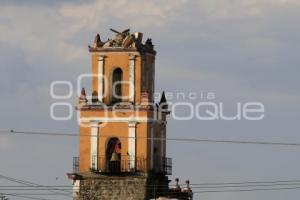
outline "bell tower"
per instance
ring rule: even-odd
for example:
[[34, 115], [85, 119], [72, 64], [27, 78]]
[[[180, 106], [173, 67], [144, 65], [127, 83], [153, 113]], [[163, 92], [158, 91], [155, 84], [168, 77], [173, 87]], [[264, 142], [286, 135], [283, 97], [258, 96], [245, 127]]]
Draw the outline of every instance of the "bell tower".
[[92, 79], [92, 91], [87, 92], [91, 94], [88, 98], [86, 91], [82, 89], [78, 107], [80, 127], [79, 157], [75, 157], [73, 161], [74, 167], [73, 177], [75, 188], [74, 199], [150, 199], [162, 194], [167, 191], [169, 181], [167, 175], [171, 175], [172, 167], [171, 159], [166, 157], [166, 117], [169, 113], [166, 99], [163, 92], [160, 102], [154, 103], [155, 61], [156, 52], [150, 38], [143, 42], [143, 34], [139, 32], [131, 33], [129, 29], [121, 32], [111, 29], [115, 36], [111, 39], [102, 42], [99, 34], [96, 35], [93, 44], [89, 47], [92, 63], [91, 75]]

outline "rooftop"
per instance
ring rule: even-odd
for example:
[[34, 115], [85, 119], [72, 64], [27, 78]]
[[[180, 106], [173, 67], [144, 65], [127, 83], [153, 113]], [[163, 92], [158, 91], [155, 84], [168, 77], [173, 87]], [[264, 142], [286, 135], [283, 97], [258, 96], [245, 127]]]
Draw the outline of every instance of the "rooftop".
[[115, 33], [115, 34], [112, 38], [108, 38], [106, 41], [102, 41], [99, 33], [96, 35], [93, 43], [89, 48], [90, 53], [91, 52], [106, 51], [110, 51], [131, 50], [136, 50], [142, 52], [140, 53], [144, 53], [146, 52], [156, 54], [155, 50], [154, 49], [154, 45], [152, 44], [152, 40], [153, 39], [149, 38], [143, 43], [143, 33], [139, 32], [132, 33], [131, 34], [130, 29], [127, 29], [122, 31], [118, 31], [114, 29], [110, 29], [111, 31]]

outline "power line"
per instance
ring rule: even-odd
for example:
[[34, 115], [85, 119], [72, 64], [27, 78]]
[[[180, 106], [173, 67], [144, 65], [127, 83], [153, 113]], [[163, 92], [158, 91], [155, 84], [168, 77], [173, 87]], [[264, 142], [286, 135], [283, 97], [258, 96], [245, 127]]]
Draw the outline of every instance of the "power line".
[[[234, 189], [216, 190], [207, 190], [193, 191], [193, 193], [200, 193], [198, 194], [205, 193], [217, 193], [236, 192], [244, 192], [263, 191], [270, 191], [289, 190], [293, 190], [300, 189], [299, 185], [300, 183], [292, 183], [286, 184], [288, 183], [282, 183], [284, 184], [257, 185], [241, 185], [241, 187], [247, 187], [244, 189]], [[30, 197], [27, 195], [34, 196], [41, 195], [48, 196], [46, 195], [52, 196], [56, 195], [52, 193], [19, 193], [15, 192], [13, 193], [8, 193], [4, 195], [10, 196], [14, 196], [21, 197], [29, 199], [45, 200], [49, 200], [48, 199], [32, 197]], [[233, 186], [227, 186], [218, 186], [218, 188], [225, 187], [237, 187], [237, 185]], [[296, 186], [294, 187], [282, 187], [284, 186], [293, 185], [296, 184]], [[177, 193], [178, 192], [169, 191], [167, 194]], [[190, 187], [193, 189], [200, 189], [197, 187]], [[275, 181], [278, 182], [289, 182], [287, 181]], [[221, 183], [224, 184], [233, 184], [231, 183]], [[252, 188], [254, 187], [263, 187], [261, 188]], [[264, 181], [267, 182], [275, 182], [273, 181]], [[273, 187], [275, 186], [282, 186], [280, 187]], [[272, 187], [270, 189], [270, 186], [274, 186]], [[246, 182], [242, 182], [240, 183], [244, 183]], [[213, 189], [213, 187], [209, 187], [211, 188]], [[258, 181], [261, 182], [263, 181]], [[293, 182], [295, 181], [290, 181]]]
[[[0, 174], [0, 178], [6, 179], [6, 180], [17, 183], [28, 186], [35, 187], [42, 187], [43, 185], [38, 184], [23, 180], [17, 179], [11, 177], [5, 176]], [[54, 194], [62, 195], [65, 196], [70, 197], [71, 194], [70, 193], [65, 191], [61, 191], [61, 192], [56, 191], [55, 192], [56, 188], [49, 188], [49, 191], [53, 193]]]
[[276, 180], [260, 181], [252, 181], [236, 182], [223, 182], [207, 183], [199, 183], [189, 184], [192, 185], [235, 185], [252, 184], [265, 184], [282, 183], [300, 183], [300, 180], [295, 180], [295, 179], [293, 180]]
[[241, 188], [246, 187], [244, 188], [251, 187], [249, 188], [256, 187], [263, 187], [280, 186], [300, 186], [300, 183], [287, 183], [283, 184], [262, 184], [252, 185], [254, 184], [250, 185], [231, 185], [215, 186], [191, 186], [191, 188], [206, 189], [211, 189], [228, 188]]
[[[189, 185], [193, 188], [221, 188], [242, 187], [262, 187], [279, 186], [283, 186], [300, 185], [300, 181], [298, 180], [287, 180], [285, 181], [268, 181], [244, 182], [228, 183], [230, 182], [222, 183], [198, 183], [191, 184]], [[34, 190], [38, 191], [49, 190], [49, 188], [52, 190], [72, 190], [77, 188], [78, 189], [80, 187], [69, 186], [71, 185], [63, 186], [64, 185], [55, 186], [51, 185], [53, 186], [0, 186], [0, 190], [29, 190]], [[147, 185], [152, 187], [154, 186], [157, 187], [162, 187], [165, 185]], [[169, 185], [169, 187], [173, 187], [176, 185]], [[185, 186], [182, 184], [180, 184], [180, 186]]]
[[[300, 184], [300, 179], [293, 179], [289, 180], [275, 180], [257, 181], [252, 181], [234, 182], [216, 182], [198, 183], [190, 183], [190, 185], [235, 185], [254, 184], [264, 184], [283, 183], [291, 183]], [[66, 187], [71, 187], [73, 188], [75, 186], [67, 185], [41, 185], [33, 186], [21, 185], [11, 186], [13, 185], [6, 186], [0, 185], [0, 189], [2, 187], [31, 187], [40, 188], [51, 187], [55, 188]], [[186, 185], [184, 184], [178, 184], [181, 186]], [[174, 185], [169, 185], [172, 186], [176, 186]], [[156, 184], [155, 186], [157, 186]]]
[[[275, 188], [261, 188], [245, 189], [241, 189], [223, 190], [209, 190], [197, 191], [193, 191], [193, 193], [200, 193], [198, 194], [205, 193], [218, 193], [235, 192], [245, 192], [262, 191], [271, 191], [288, 190], [293, 190], [300, 189], [300, 187], [277, 187]], [[4, 195], [11, 196], [29, 195], [47, 195], [52, 196], [56, 194], [44, 193], [7, 193]], [[179, 192], [174, 191], [170, 191], [166, 193], [168, 194], [177, 193]], [[28, 197], [26, 198], [35, 199], [35, 198], [36, 197]], [[44, 199], [36, 198], [42, 200], [47, 200], [49, 199]]]
[[[265, 184], [247, 185], [232, 185], [214, 186], [189, 186], [193, 189], [209, 189], [236, 188], [247, 188], [262, 187], [283, 186], [300, 186], [300, 183], [287, 183], [283, 184]], [[0, 191], [46, 191], [53, 190], [53, 189], [45, 187], [43, 188], [35, 188], [37, 187], [32, 188], [26, 187], [27, 188], [22, 188], [14, 186], [9, 187], [2, 187], [2, 189], [0, 185]], [[73, 188], [64, 186], [65, 189], [58, 189], [58, 188], [55, 190], [62, 191], [73, 191], [79, 188], [80, 187]], [[163, 188], [162, 186], [156, 185], [155, 184], [155, 188]], [[150, 188], [154, 188], [154, 184], [152, 187], [151, 185], [147, 187]], [[52, 187], [54, 186], [50, 186], [48, 187]]]
[[[241, 140], [233, 140], [213, 139], [209, 139], [189, 138], [157, 138], [143, 137], [139, 136], [134, 139], [161, 140], [163, 140], [181, 142], [209, 143], [240, 144], [259, 145], [280, 146], [287, 146], [300, 147], [300, 143], [279, 142], [265, 141], [259, 141], [255, 140], [251, 141]], [[19, 134], [30, 135], [51, 136], [57, 136], [76, 137], [97, 137], [89, 134], [66, 133], [50, 132], [27, 131], [2, 130], [0, 130], [0, 133], [5, 134]], [[124, 138], [126, 139], [134, 137], [122, 136], [118, 138]], [[99, 135], [98, 137], [110, 137], [109, 135]]]
[[18, 197], [27, 199], [40, 200], [51, 200], [49, 199], [35, 197], [26, 196], [17, 194], [6, 194], [4, 195]]
[[300, 189], [300, 187], [285, 187], [283, 188], [263, 188], [247, 189], [231, 190], [215, 190], [199, 191], [193, 191], [193, 193], [218, 193], [235, 192], [244, 192], [261, 191], [271, 191], [288, 190], [293, 190]]

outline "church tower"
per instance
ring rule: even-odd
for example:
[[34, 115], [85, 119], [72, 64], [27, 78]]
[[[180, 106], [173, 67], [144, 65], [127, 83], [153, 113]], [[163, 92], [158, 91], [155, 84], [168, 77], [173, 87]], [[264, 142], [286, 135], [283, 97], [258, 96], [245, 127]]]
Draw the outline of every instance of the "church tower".
[[73, 161], [74, 172], [70, 175], [74, 181], [74, 199], [86, 200], [91, 199], [100, 200], [111, 199], [128, 199], [141, 200], [155, 198], [167, 191], [169, 181], [167, 175], [171, 175], [172, 167], [171, 159], [166, 157], [166, 117], [169, 113], [166, 99], [163, 92], [160, 102], [154, 102], [155, 75], [155, 60], [156, 52], [150, 38], [143, 42], [143, 34], [139, 32], [133, 33], [128, 29], [121, 32], [111, 29], [115, 34], [113, 38], [103, 42], [98, 33], [95, 38], [93, 44], [89, 47], [92, 63], [91, 75], [92, 79], [91, 96], [87, 97], [85, 89], [82, 89], [78, 107], [80, 127], [79, 157], [75, 157]]

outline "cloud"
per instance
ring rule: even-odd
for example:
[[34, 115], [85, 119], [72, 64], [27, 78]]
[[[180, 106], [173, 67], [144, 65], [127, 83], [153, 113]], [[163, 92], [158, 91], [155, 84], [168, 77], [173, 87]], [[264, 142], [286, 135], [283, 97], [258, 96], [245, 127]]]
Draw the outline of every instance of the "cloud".
[[[50, 72], [56, 72], [63, 77], [70, 77], [70, 73], [75, 74], [87, 72], [89, 60], [86, 46], [96, 32], [101, 31], [101, 37], [105, 37], [108, 27], [115, 27], [120, 29], [129, 27], [153, 35], [158, 45], [159, 54], [164, 53], [164, 58], [158, 61], [157, 66], [162, 65], [161, 76], [167, 77], [169, 71], [173, 72], [173, 78], [205, 83], [213, 88], [221, 88], [225, 86], [232, 89], [242, 85], [248, 90], [259, 93], [284, 93], [290, 96], [294, 96], [299, 87], [297, 83], [297, 53], [300, 49], [285, 41], [291, 37], [291, 32], [285, 30], [290, 30], [294, 27], [285, 23], [297, 15], [292, 13], [295, 6], [299, 5], [298, 1], [288, 0], [268, 0], [244, 1], [234, 0], [190, 1], [184, 0], [148, 1], [141, 3], [137, 1], [117, 0], [113, 3], [101, 0], [72, 3], [65, 1], [50, 6], [46, 4], [5, 4], [0, 7], [0, 43], [7, 47], [0, 52], [9, 51], [10, 55], [13, 50], [22, 55], [22, 64], [17, 60], [5, 59], [5, 65], [15, 65], [4, 71], [5, 77], [0, 81], [14, 83], [6, 77], [15, 77], [9, 79], [23, 80], [25, 74], [29, 80], [30, 74], [38, 74], [40, 79], [47, 79]], [[293, 35], [293, 41], [297, 40], [299, 29], [294, 28]], [[276, 12], [279, 8], [285, 14], [284, 18]], [[288, 70], [283, 69], [287, 62], [291, 62]], [[23, 77], [14, 76], [21, 70]], [[267, 73], [271, 75], [266, 80], [264, 74]], [[286, 79], [286, 83], [281, 85], [281, 79]], [[287, 53], [285, 49], [295, 49]], [[279, 28], [285, 25], [284, 31]], [[180, 55], [177, 59], [173, 55]], [[3, 84], [2, 89], [8, 87]], [[19, 68], [21, 64], [25, 68]]]
[[[185, 1], [181, 0], [169, 1], [161, 4], [157, 1], [149, 1], [142, 3], [139, 1], [132, 1], [118, 0], [113, 3], [105, 1], [88, 1], [80, 4], [61, 2], [63, 3], [51, 6], [40, 4], [5, 4], [0, 7], [0, 42], [4, 45], [24, 50], [30, 60], [39, 58], [40, 55], [44, 58], [48, 56], [53, 56], [53, 58], [65, 60], [71, 60], [80, 58], [86, 54], [86, 45], [76, 44], [72, 42], [82, 35], [89, 36], [100, 30], [106, 30], [114, 24], [122, 24], [122, 27], [116, 26], [120, 29], [130, 27], [141, 29], [148, 27], [158, 27], [167, 23], [169, 15], [182, 5]], [[84, 42], [92, 41], [91, 37]]]
[[[25, 3], [14, 0], [0, 5], [0, 87], [1, 93], [0, 106], [2, 127], [21, 129], [64, 130], [77, 129], [75, 122], [53, 122], [49, 116], [49, 107], [53, 100], [49, 94], [49, 86], [52, 80], [70, 80], [74, 82], [77, 74], [90, 72], [90, 59], [86, 44], [91, 42], [95, 33], [99, 32], [103, 40], [112, 35], [107, 29], [111, 28], [122, 29], [129, 28], [133, 31], [143, 31], [146, 37], [151, 36], [158, 52], [156, 67], [157, 85], [166, 90], [207, 90], [215, 92], [218, 99], [230, 105], [243, 98], [265, 102], [266, 108], [266, 121], [258, 123], [238, 122], [229, 123], [219, 122], [208, 123], [196, 121], [169, 121], [168, 134], [188, 137], [199, 136], [215, 137], [256, 139], [261, 138], [295, 140], [299, 139], [298, 133], [299, 105], [299, 56], [300, 28], [296, 25], [299, 18], [299, 0], [207, 0], [195, 1], [191, 0], [141, 1], [134, 0], [96, 1], [44, 1]], [[273, 165], [264, 163], [255, 168], [250, 162], [243, 165], [241, 172], [237, 173], [242, 160], [253, 156], [251, 162], [257, 161], [259, 153], [250, 147], [246, 157], [243, 150], [224, 150], [224, 154], [229, 153], [227, 163], [232, 163], [230, 167], [219, 158], [208, 160], [198, 155], [189, 155], [189, 148], [196, 153], [204, 145], [184, 145], [180, 149], [176, 143], [171, 153], [176, 157], [176, 166], [186, 158], [186, 162], [193, 160], [204, 160], [208, 170], [199, 170], [200, 163], [195, 163], [187, 175], [184, 167], [181, 172], [176, 169], [176, 176], [189, 176], [196, 175], [194, 183], [206, 176], [207, 181], [225, 180], [252, 177], [263, 178], [259, 172], [261, 168]], [[7, 158], [3, 163], [10, 172], [12, 160], [10, 152], [13, 140], [19, 146], [26, 144], [28, 149], [22, 153], [26, 154], [36, 146], [37, 138], [29, 139], [24, 142], [23, 137], [10, 140], [0, 137], [0, 149]], [[276, 197], [262, 198], [255, 194], [250, 198], [227, 194], [229, 195], [210, 196], [210, 199], [276, 199]], [[45, 139], [45, 152], [49, 151], [49, 162], [57, 163], [57, 153], [50, 150], [57, 143]], [[201, 152], [208, 158], [223, 151], [219, 146], [209, 146]], [[60, 166], [71, 166], [71, 162], [66, 159], [75, 156], [62, 150]], [[70, 140], [58, 139], [61, 143], [76, 152], [76, 142], [69, 144]], [[286, 172], [293, 176], [299, 168], [299, 161]], [[276, 167], [279, 161], [278, 156], [270, 153], [269, 158]], [[31, 167], [33, 179], [42, 177], [36, 175], [35, 171], [40, 171], [35, 167]], [[288, 163], [294, 161], [294, 156], [282, 155]], [[214, 166], [218, 176], [211, 176], [210, 166]], [[268, 177], [277, 177], [281, 175], [278, 169]], [[17, 165], [16, 172], [21, 168], [28, 172], [26, 167]], [[55, 175], [50, 169], [47, 176]], [[18, 163], [22, 163], [22, 159], [19, 155]], [[17, 158], [19, 152], [14, 151]], [[180, 153], [188, 156], [180, 157]], [[195, 130], [186, 133], [186, 130]]]
[[267, 14], [270, 11], [277, 7], [286, 6], [291, 6], [300, 5], [299, 0], [242, 0], [244, 1], [238, 0], [214, 0], [212, 1], [198, 1], [198, 7], [204, 14], [209, 16], [218, 20], [226, 20], [243, 19], [257, 17]]
[[83, 47], [80, 47], [68, 42], [69, 37], [72, 37], [71, 30], [69, 30], [67, 26], [64, 26], [65, 22], [56, 9], [56, 7], [50, 7], [39, 5], [34, 6], [20, 5], [5, 5], [0, 7], [0, 14], [2, 22], [0, 25], [0, 43], [13, 47], [17, 49], [22, 49], [27, 55], [30, 60], [39, 58], [42, 54], [43, 56], [48, 55], [71, 60], [72, 59], [77, 58], [83, 54]]
[[0, 134], [0, 150], [3, 151], [7, 151], [11, 150], [15, 147], [15, 143], [14, 142], [11, 138], [6, 136], [2, 134], [1, 136]]
[[[140, 1], [116, 0], [114, 3], [102, 0], [93, 1], [70, 3], [66, 1], [49, 6], [48, 4], [4, 4], [0, 9], [0, 42], [4, 44], [24, 49], [24, 51], [32, 56], [42, 54], [53, 55], [60, 58], [71, 60], [80, 58], [86, 51], [86, 46], [76, 44], [72, 41], [81, 36], [87, 39], [96, 32], [113, 27], [121, 29], [129, 27], [135, 30], [158, 30], [166, 36], [181, 38], [181, 36], [167, 30], [164, 26], [177, 26], [177, 31], [185, 28], [186, 25], [198, 26], [202, 24], [236, 20], [246, 20], [267, 14], [271, 10], [275, 7], [299, 5], [299, 1], [293, 0], [272, 0], [248, 1], [230, 0], [206, 1], [168, 0], [163, 2], [159, 1], [146, 1], [142, 3]], [[202, 36], [211, 37], [212, 35], [202, 31]], [[197, 31], [196, 37], [202, 37]], [[90, 37], [86, 42], [91, 41]]]
[[187, 2], [186, 0], [168, 0], [163, 2], [159, 1], [145, 1], [143, 2], [134, 0], [130, 1], [126, 0], [117, 0], [113, 3], [101, 0], [92, 2], [79, 4], [66, 4], [61, 7], [60, 12], [62, 16], [72, 18], [80, 22], [74, 27], [81, 28], [94, 28], [106, 23], [111, 20], [117, 19], [139, 28], [150, 27], [156, 27], [166, 23], [168, 21], [168, 17]]

